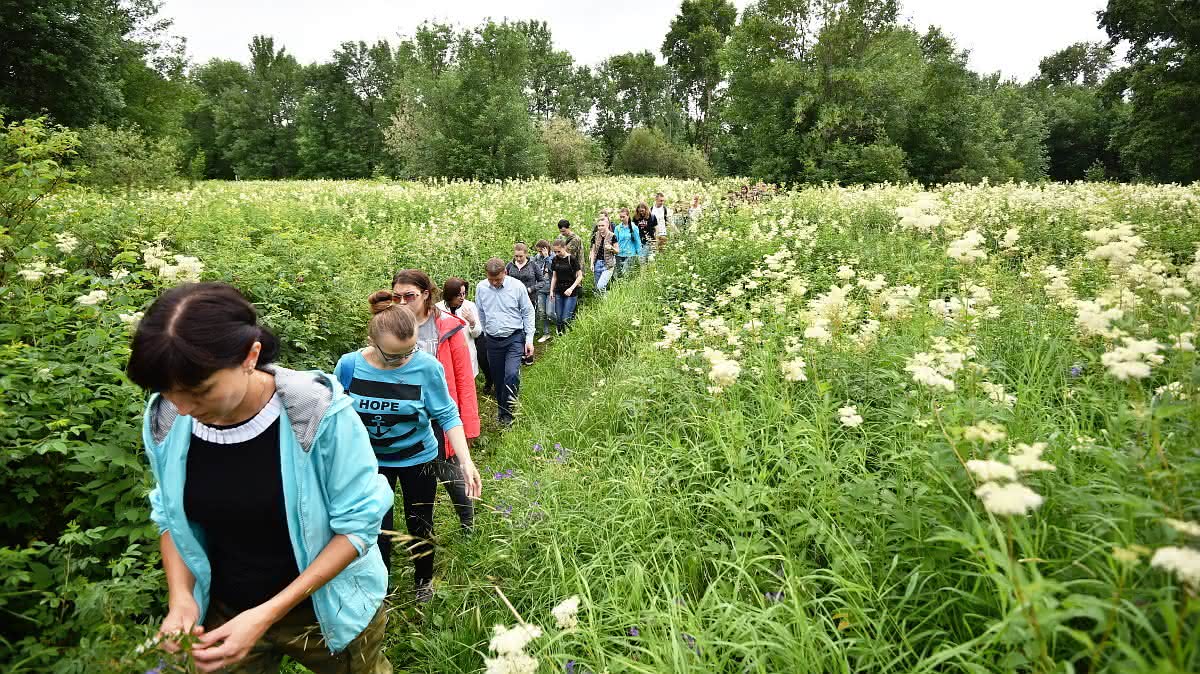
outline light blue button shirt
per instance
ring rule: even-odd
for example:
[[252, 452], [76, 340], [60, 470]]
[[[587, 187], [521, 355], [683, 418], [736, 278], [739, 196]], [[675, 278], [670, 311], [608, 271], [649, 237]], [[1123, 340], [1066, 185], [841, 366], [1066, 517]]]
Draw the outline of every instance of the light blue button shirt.
[[535, 311], [524, 284], [506, 274], [501, 288], [496, 288], [486, 279], [478, 283], [476, 291], [476, 301], [484, 331], [488, 336], [500, 338], [506, 337], [518, 330], [524, 329], [526, 344], [533, 344], [534, 332]]

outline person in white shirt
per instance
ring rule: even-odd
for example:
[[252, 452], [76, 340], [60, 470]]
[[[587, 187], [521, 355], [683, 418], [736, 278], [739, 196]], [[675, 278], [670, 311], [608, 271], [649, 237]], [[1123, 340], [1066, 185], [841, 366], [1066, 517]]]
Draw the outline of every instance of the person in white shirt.
[[661, 249], [666, 242], [667, 238], [671, 215], [671, 210], [665, 203], [665, 199], [663, 193], [659, 192], [655, 196], [655, 206], [651, 209], [652, 223], [655, 240], [655, 246], [656, 250]]
[[467, 326], [466, 339], [471, 358], [475, 377], [479, 377], [480, 371], [476, 340], [482, 333], [483, 328], [479, 316], [478, 308], [474, 302], [467, 299], [467, 283], [463, 278], [451, 277], [445, 281], [443, 288], [443, 300], [437, 303], [437, 308], [447, 312], [463, 321]]

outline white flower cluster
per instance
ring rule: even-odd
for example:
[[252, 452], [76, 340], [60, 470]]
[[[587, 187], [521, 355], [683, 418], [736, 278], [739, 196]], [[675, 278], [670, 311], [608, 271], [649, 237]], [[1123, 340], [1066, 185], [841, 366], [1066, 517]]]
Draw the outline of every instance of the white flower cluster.
[[996, 318], [1000, 316], [999, 308], [992, 305], [992, 295], [986, 287], [971, 283], [967, 288], [967, 294], [963, 296], [953, 296], [931, 300], [928, 304], [930, 311], [942, 317], [948, 321], [954, 321], [966, 317], [981, 316], [985, 318]]
[[710, 365], [709, 378], [714, 384], [708, 388], [710, 393], [718, 393], [727, 387], [735, 383], [741, 371], [741, 367], [737, 361], [727, 357], [724, 353], [705, 347], [704, 354]]
[[39, 258], [35, 258], [30, 263], [18, 270], [17, 275], [27, 282], [34, 283], [42, 280], [46, 275], [57, 276], [66, 274], [67, 270], [55, 265], [48, 264], [46, 261]]
[[946, 252], [949, 257], [963, 264], [969, 264], [986, 259], [987, 255], [982, 246], [985, 242], [983, 235], [976, 229], [971, 229], [966, 232], [958, 239], [953, 240]]
[[921, 288], [919, 286], [903, 285], [885, 290], [880, 294], [884, 305], [882, 316], [888, 319], [900, 319], [908, 317], [916, 300], [919, 296]]
[[781, 364], [781, 370], [786, 381], [793, 382], [803, 382], [808, 380], [805, 370], [807, 364], [803, 358], [798, 356], [790, 360], [786, 361]]
[[174, 255], [174, 264], [166, 264], [160, 267], [159, 272], [160, 277], [168, 281], [189, 282], [198, 282], [204, 269], [203, 263], [196, 257], [181, 255]]
[[977, 441], [986, 444], [990, 444], [1001, 441], [1006, 438], [1005, 430], [1000, 426], [994, 423], [987, 421], [982, 421], [966, 427], [963, 434], [964, 438], [969, 441]]
[[1048, 296], [1056, 301], [1061, 308], [1074, 308], [1075, 294], [1069, 284], [1066, 272], [1054, 265], [1048, 265], [1039, 272], [1047, 282], [1044, 289]]
[[939, 209], [940, 204], [936, 196], [928, 193], [922, 193], [908, 206], [902, 206], [895, 209], [896, 215], [900, 217], [900, 225], [903, 229], [916, 231], [928, 234], [933, 232], [942, 222], [942, 217], [935, 212]]
[[1143, 379], [1150, 375], [1152, 365], [1161, 365], [1164, 361], [1164, 357], [1157, 352], [1163, 348], [1161, 344], [1154, 340], [1141, 340], [1125, 337], [1123, 345], [1101, 355], [1101, 361], [1110, 375], [1121, 381], [1126, 381], [1130, 379]]
[[1041, 459], [1046, 443], [1017, 443], [1015, 452], [1010, 453], [1008, 464], [992, 459], [966, 461], [966, 467], [975, 477], [984, 482], [974, 492], [980, 498], [986, 510], [992, 514], [1005, 516], [1025, 515], [1039, 507], [1044, 502], [1040, 495], [1018, 481], [1019, 473], [1053, 471], [1056, 467]]
[[956, 348], [944, 338], [940, 337], [934, 340], [934, 352], [918, 352], [906, 361], [905, 369], [917, 384], [950, 392], [955, 390], [954, 376], [974, 354], [974, 349], [967, 344]]
[[1105, 227], [1095, 230], [1090, 230], [1083, 232], [1084, 238], [1100, 245], [1092, 250], [1086, 255], [1087, 259], [1098, 260], [1106, 260], [1114, 270], [1120, 270], [1132, 263], [1145, 243], [1141, 237], [1135, 234], [1132, 226], [1128, 223], [1120, 223], [1113, 227]]
[[842, 425], [849, 428], [857, 427], [863, 423], [863, 417], [858, 414], [856, 406], [843, 406], [838, 410], [839, 420]]
[[1082, 337], [1095, 336], [1100, 336], [1112, 339], [1123, 335], [1122, 331], [1113, 327], [1112, 323], [1124, 317], [1124, 311], [1116, 307], [1106, 307], [1097, 300], [1074, 300], [1074, 306], [1076, 313], [1075, 324]]
[[1017, 243], [1020, 238], [1020, 227], [1014, 227], [1006, 230], [1005, 234], [1001, 241], [1001, 249], [1008, 251], [1014, 251], [1018, 249]]
[[69, 255], [78, 247], [79, 241], [76, 237], [69, 233], [57, 233], [53, 236], [56, 240], [56, 248], [63, 253]]
[[992, 401], [1000, 405], [1011, 408], [1016, 404], [1016, 397], [1007, 393], [1002, 385], [982, 381], [978, 385]]
[[95, 306], [108, 299], [108, 293], [103, 290], [94, 290], [87, 294], [77, 297], [75, 301], [79, 304], [85, 306]]
[[1151, 561], [1151, 565], [1173, 573], [1194, 591], [1200, 588], [1200, 551], [1188, 547], [1167, 546], [1156, 549]]
[[[489, 648], [496, 656], [485, 658], [485, 674], [535, 674], [539, 664], [537, 660], [525, 652], [527, 645], [544, 634], [540, 626], [522, 623], [509, 628], [499, 624], [493, 627], [493, 636], [489, 643]], [[573, 595], [551, 610], [557, 626], [561, 630], [573, 629], [578, 625], [579, 595]]]
[[485, 658], [485, 674], [535, 674], [538, 668], [538, 661], [525, 653], [524, 649], [532, 640], [542, 635], [542, 629], [535, 625], [519, 624], [509, 628], [499, 624], [493, 627], [493, 636], [489, 643], [489, 649], [498, 655], [493, 658]]

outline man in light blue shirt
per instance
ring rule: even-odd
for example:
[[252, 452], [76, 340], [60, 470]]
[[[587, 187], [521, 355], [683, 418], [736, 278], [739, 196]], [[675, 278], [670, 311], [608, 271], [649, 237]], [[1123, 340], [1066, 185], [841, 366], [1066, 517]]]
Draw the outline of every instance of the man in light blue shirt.
[[487, 337], [486, 347], [499, 410], [499, 422], [506, 427], [513, 421], [512, 404], [519, 391], [520, 369], [523, 356], [531, 357], [533, 353], [535, 310], [523, 283], [507, 276], [504, 262], [498, 258], [490, 258], [486, 264], [487, 280], [477, 283], [476, 301], [484, 333]]

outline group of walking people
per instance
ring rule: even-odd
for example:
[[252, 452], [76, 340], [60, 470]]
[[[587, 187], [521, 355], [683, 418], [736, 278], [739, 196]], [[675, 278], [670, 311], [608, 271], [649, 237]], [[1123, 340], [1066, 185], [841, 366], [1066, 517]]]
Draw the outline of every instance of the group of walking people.
[[[394, 274], [390, 288], [370, 294], [366, 346], [342, 355], [331, 373], [295, 371], [275, 364], [280, 344], [238, 289], [222, 283], [185, 284], [166, 291], [147, 309], [133, 337], [127, 375], [150, 393], [143, 424], [143, 439], [155, 481], [150, 500], [168, 586], [168, 612], [159, 632], [164, 649], [178, 650], [181, 636], [190, 635], [190, 657], [198, 671], [277, 672], [285, 655], [316, 672], [391, 673], [383, 648], [393, 538], [401, 539], [413, 563], [416, 601], [433, 598], [433, 509], [439, 481], [444, 484], [465, 533], [471, 534], [482, 482], [470, 450], [480, 431], [476, 376], [485, 375], [484, 391], [496, 396], [500, 424], [512, 424], [522, 365], [533, 356], [536, 320], [540, 315], [548, 339], [552, 321], [560, 334], [572, 320], [582, 286], [584, 264], [595, 274], [598, 293], [667, 244], [671, 214], [659, 193], [653, 207], [621, 208], [615, 226], [603, 212], [594, 225], [585, 263], [583, 242], [564, 219], [553, 242], [538, 241], [532, 259], [525, 243], [515, 245], [512, 260], [489, 259], [471, 302], [466, 279], [450, 277], [438, 289], [426, 272], [408, 268]], [[396, 488], [400, 492], [408, 536], [393, 532]]]

